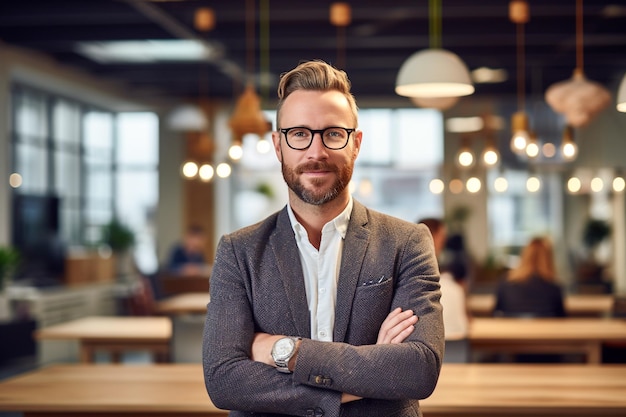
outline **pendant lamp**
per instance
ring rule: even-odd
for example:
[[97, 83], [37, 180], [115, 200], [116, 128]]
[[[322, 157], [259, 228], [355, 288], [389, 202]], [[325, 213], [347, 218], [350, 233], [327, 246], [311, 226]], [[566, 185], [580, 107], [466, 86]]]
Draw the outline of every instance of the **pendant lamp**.
[[617, 99], [616, 107], [618, 111], [622, 112], [626, 112], [626, 74], [625, 74], [620, 84], [618, 92]]
[[396, 80], [395, 92], [399, 95], [408, 97], [429, 99], [468, 96], [475, 91], [467, 66], [458, 56], [450, 51], [441, 48], [440, 42], [441, 0], [429, 0], [430, 26], [430, 48], [416, 52], [409, 57], [402, 65], [398, 73]]
[[512, 136], [510, 145], [513, 152], [517, 154], [523, 154], [530, 140], [529, 129], [529, 119], [525, 109], [525, 61], [524, 24], [528, 22], [529, 18], [529, 9], [526, 0], [512, 0], [509, 4], [509, 17], [512, 22], [516, 24], [517, 73], [517, 92], [518, 110], [512, 116], [511, 120]]
[[586, 79], [583, 69], [583, 13], [582, 0], [576, 0], [576, 58], [577, 64], [571, 79], [559, 82], [551, 86], [546, 90], [545, 99], [555, 112], [563, 114], [568, 125], [575, 127], [581, 127], [587, 125], [593, 118], [610, 104], [611, 96], [608, 90], [596, 82]]
[[[237, 101], [234, 112], [229, 121], [229, 126], [233, 134], [232, 146], [229, 152], [232, 159], [239, 159], [241, 156], [241, 149], [244, 135], [249, 134], [255, 134], [262, 138], [267, 132], [271, 131], [272, 126], [271, 122], [266, 119], [261, 109], [261, 101], [255, 90], [254, 84], [250, 81], [247, 85], [244, 91]], [[247, 0], [246, 7], [247, 57], [248, 74], [251, 80], [254, 66], [254, 0]]]

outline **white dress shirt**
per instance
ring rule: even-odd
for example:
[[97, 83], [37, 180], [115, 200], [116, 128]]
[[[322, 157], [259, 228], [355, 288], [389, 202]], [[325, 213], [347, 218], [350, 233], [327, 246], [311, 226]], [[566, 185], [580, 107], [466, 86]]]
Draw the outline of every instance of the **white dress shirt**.
[[322, 230], [321, 241], [319, 251], [310, 243], [306, 229], [297, 220], [289, 204], [288, 212], [299, 250], [305, 283], [305, 287], [310, 315], [311, 335], [312, 340], [332, 341], [333, 335], [337, 286], [341, 262], [342, 249], [353, 205], [352, 196], [345, 209], [334, 219], [325, 224]]

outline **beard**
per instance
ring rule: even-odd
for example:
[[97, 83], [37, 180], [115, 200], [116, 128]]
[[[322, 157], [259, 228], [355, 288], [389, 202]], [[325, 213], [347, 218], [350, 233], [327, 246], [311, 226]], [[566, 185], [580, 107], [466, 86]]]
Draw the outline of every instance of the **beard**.
[[[295, 168], [291, 168], [281, 162], [282, 173], [284, 180], [289, 188], [294, 192], [299, 199], [306, 203], [319, 206], [333, 200], [345, 190], [351, 179], [353, 171], [353, 163], [348, 164], [340, 168], [323, 162], [310, 162]], [[326, 180], [316, 179], [311, 180], [311, 188], [306, 188], [300, 179], [300, 175], [309, 170], [321, 170], [333, 172], [337, 174], [335, 181], [329, 187], [323, 187]]]

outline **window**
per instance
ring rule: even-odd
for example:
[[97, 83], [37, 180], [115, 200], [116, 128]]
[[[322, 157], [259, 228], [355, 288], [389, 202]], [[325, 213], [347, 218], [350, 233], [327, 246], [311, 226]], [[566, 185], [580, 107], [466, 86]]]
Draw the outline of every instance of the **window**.
[[100, 243], [102, 227], [115, 216], [123, 220], [137, 235], [137, 264], [143, 272], [150, 273], [156, 270], [156, 252], [147, 255], [155, 246], [155, 235], [152, 223], [158, 199], [158, 120], [154, 113], [116, 113], [21, 85], [15, 85], [12, 92], [13, 112], [13, 171], [22, 176], [22, 185], [14, 191], [14, 201], [19, 196], [45, 197], [55, 201], [54, 231], [65, 246], [94, 246]]

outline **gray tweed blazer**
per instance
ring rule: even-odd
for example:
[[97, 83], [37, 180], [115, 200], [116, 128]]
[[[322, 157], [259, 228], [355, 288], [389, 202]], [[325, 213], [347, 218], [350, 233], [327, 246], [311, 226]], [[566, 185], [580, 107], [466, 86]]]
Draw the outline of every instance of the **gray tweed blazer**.
[[[220, 408], [231, 410], [231, 416], [269, 416], [292, 415], [303, 416], [416, 417], [421, 415], [418, 400], [428, 397], [435, 388], [442, 363], [444, 339], [438, 268], [430, 233], [425, 226], [403, 221], [368, 209], [355, 201], [345, 240], [339, 277], [333, 343], [310, 340], [310, 320], [299, 253], [286, 208], [258, 223], [222, 237], [218, 246], [210, 283], [210, 297], [204, 330], [203, 365], [206, 388], [213, 403]], [[250, 347], [255, 331], [303, 337], [294, 374], [281, 374], [268, 365], [250, 360]], [[415, 330], [403, 344], [375, 345], [379, 329], [389, 312], [397, 307], [414, 310], [419, 317]], [[364, 398], [342, 405], [340, 399], [342, 391]]]

